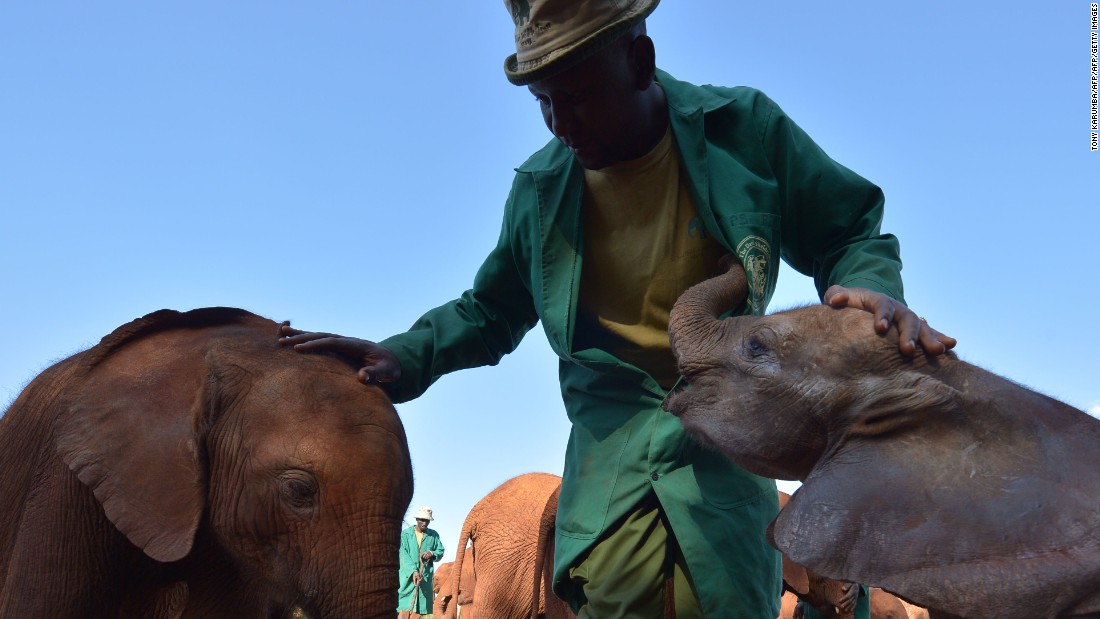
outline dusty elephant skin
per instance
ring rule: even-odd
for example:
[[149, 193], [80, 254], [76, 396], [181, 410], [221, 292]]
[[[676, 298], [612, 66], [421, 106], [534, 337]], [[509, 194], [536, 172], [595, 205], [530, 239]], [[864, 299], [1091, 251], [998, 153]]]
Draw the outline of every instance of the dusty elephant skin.
[[[846, 612], [839, 611], [840, 601], [844, 594], [844, 582], [824, 577], [790, 560], [787, 556], [783, 556], [783, 576], [784, 590], [814, 608], [820, 616], [826, 619], [853, 619], [856, 615], [855, 608]], [[917, 619], [909, 616], [902, 600], [888, 592], [878, 588], [870, 588], [869, 593], [870, 619]], [[777, 619], [791, 619], [793, 615], [793, 605], [787, 604], [788, 608]], [[791, 497], [785, 493], [780, 492], [779, 500], [781, 508], [786, 506]], [[845, 550], [837, 549], [840, 553]]]
[[90, 349], [53, 365], [30, 383], [0, 420], [0, 579], [0, 617], [100, 618], [133, 617], [176, 618], [391, 617], [396, 604], [398, 527], [412, 493], [411, 467], [403, 427], [383, 391], [359, 383], [345, 361], [320, 355], [303, 355], [277, 346], [278, 324], [234, 308], [209, 308], [182, 313], [164, 309], [124, 325]]
[[907, 359], [898, 354], [896, 330], [876, 336], [867, 312], [817, 305], [761, 317], [715, 318], [744, 299], [744, 272], [737, 269], [696, 286], [681, 296], [670, 319], [670, 337], [688, 388], [669, 400], [667, 408], [679, 416], [688, 432], [753, 473], [804, 482], [769, 530], [773, 543], [791, 559], [824, 576], [881, 587], [922, 606], [963, 617], [1034, 618], [1082, 616], [1100, 609], [1100, 420], [949, 355]]
[[[455, 596], [455, 588], [465, 590], [466, 561], [472, 561], [476, 582], [473, 607], [475, 619], [511, 619], [525, 617], [544, 619], [569, 619], [575, 617], [567, 605], [551, 591], [553, 560], [553, 535], [561, 478], [548, 473], [528, 473], [508, 480], [478, 501], [467, 516], [462, 528], [451, 573], [449, 595]], [[457, 614], [457, 605], [449, 606], [444, 619], [452, 619]]]
[[[796, 563], [784, 555], [782, 564], [784, 589], [792, 593], [806, 603], [814, 607], [820, 614], [829, 619], [854, 619], [855, 615], [854, 609], [841, 613], [837, 609], [845, 592], [844, 587], [846, 583], [837, 580], [825, 578], [801, 565]], [[787, 493], [779, 492], [779, 501], [781, 509], [786, 506], [791, 497]]]

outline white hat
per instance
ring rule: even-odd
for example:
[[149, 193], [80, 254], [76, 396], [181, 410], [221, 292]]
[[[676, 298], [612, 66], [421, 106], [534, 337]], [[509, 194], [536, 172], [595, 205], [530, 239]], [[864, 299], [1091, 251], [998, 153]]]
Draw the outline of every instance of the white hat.
[[427, 506], [422, 506], [416, 511], [415, 519], [425, 519], [430, 522], [434, 520], [433, 515], [432, 509]]

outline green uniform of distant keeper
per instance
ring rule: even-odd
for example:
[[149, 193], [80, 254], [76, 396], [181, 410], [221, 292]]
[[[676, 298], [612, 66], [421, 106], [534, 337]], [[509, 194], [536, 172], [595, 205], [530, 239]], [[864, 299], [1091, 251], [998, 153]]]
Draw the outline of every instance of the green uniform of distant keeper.
[[439, 376], [459, 369], [496, 364], [539, 321], [560, 362], [561, 390], [572, 429], [566, 452], [556, 531], [555, 589], [581, 617], [660, 618], [671, 590], [677, 617], [775, 619], [781, 594], [779, 554], [765, 542], [765, 528], [779, 510], [774, 481], [753, 476], [693, 442], [660, 404], [678, 380], [666, 335], [671, 302], [688, 286], [717, 273], [717, 257], [736, 253], [749, 273], [750, 299], [740, 312], [763, 313], [773, 292], [780, 258], [812, 278], [826, 302], [870, 311], [869, 327], [883, 333], [893, 321], [901, 332], [900, 354], [940, 353], [955, 343], [928, 326], [903, 304], [898, 240], [880, 231], [884, 198], [877, 187], [832, 160], [767, 97], [749, 88], [695, 87], [656, 70], [654, 46], [643, 23], [658, 1], [505, 0], [514, 19], [517, 54], [504, 61], [507, 79], [530, 88], [555, 139], [517, 169], [498, 242], [463, 295], [423, 315], [409, 330], [379, 343], [283, 327], [284, 341], [302, 351], [327, 350], [361, 358], [360, 380], [383, 383], [398, 403], [420, 396]]
[[397, 611], [411, 611], [419, 615], [432, 615], [434, 601], [433, 578], [435, 564], [443, 558], [444, 547], [436, 531], [426, 526], [434, 519], [432, 509], [426, 506], [418, 509], [415, 516], [415, 524], [403, 530], [400, 537], [399, 554], [399, 586]]

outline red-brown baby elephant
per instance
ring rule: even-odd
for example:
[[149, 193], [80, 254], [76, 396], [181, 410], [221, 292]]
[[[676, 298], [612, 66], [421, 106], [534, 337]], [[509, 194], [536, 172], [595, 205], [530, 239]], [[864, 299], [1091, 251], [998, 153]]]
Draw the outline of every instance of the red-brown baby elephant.
[[452, 573], [454, 566], [453, 562], [443, 563], [436, 568], [433, 579], [433, 585], [435, 596], [435, 614], [444, 617], [454, 616], [466, 619], [474, 619], [473, 611], [474, 593], [476, 589], [476, 581], [473, 569], [473, 561], [467, 560], [463, 566], [463, 574], [461, 580], [462, 589], [456, 593], [457, 597], [452, 596]]
[[278, 323], [233, 308], [207, 308], [184, 313], [164, 309], [122, 326], [90, 349], [55, 364], [31, 381], [0, 422], [0, 616], [55, 619], [156, 618], [392, 617], [396, 606], [399, 526], [412, 494], [411, 464], [403, 427], [382, 389], [359, 384], [347, 361], [328, 356], [300, 354], [278, 346]]
[[[456, 557], [451, 571], [452, 595], [456, 586], [465, 589], [466, 562], [472, 561], [476, 582], [473, 607], [475, 619], [513, 619], [517, 618], [570, 619], [575, 616], [565, 602], [555, 596], [551, 588], [553, 561], [553, 536], [561, 477], [545, 473], [528, 473], [508, 480], [477, 502], [465, 519], [456, 548]], [[449, 606], [447, 619], [454, 617]]]
[[683, 294], [670, 317], [670, 338], [687, 387], [668, 401], [667, 408], [679, 416], [690, 434], [755, 474], [805, 482], [771, 526], [772, 542], [792, 560], [826, 577], [881, 587], [931, 610], [963, 617], [1035, 618], [1085, 616], [1100, 610], [1100, 419], [948, 355], [907, 358], [899, 354], [896, 329], [877, 336], [866, 311], [817, 305], [769, 315], [717, 319], [722, 313], [741, 304], [746, 290], [744, 271], [736, 267], [727, 274], [699, 284]]

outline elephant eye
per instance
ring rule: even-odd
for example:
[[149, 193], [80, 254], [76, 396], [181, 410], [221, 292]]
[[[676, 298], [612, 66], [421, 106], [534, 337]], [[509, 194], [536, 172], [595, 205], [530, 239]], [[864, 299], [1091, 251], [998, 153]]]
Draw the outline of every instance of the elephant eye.
[[757, 357], [768, 354], [770, 352], [768, 346], [756, 335], [750, 335], [745, 340], [744, 346], [747, 353], [750, 357]]
[[298, 510], [313, 508], [317, 502], [317, 496], [319, 492], [319, 487], [316, 479], [311, 473], [301, 470], [288, 470], [279, 475], [278, 482], [278, 487], [281, 495], [291, 507]]

